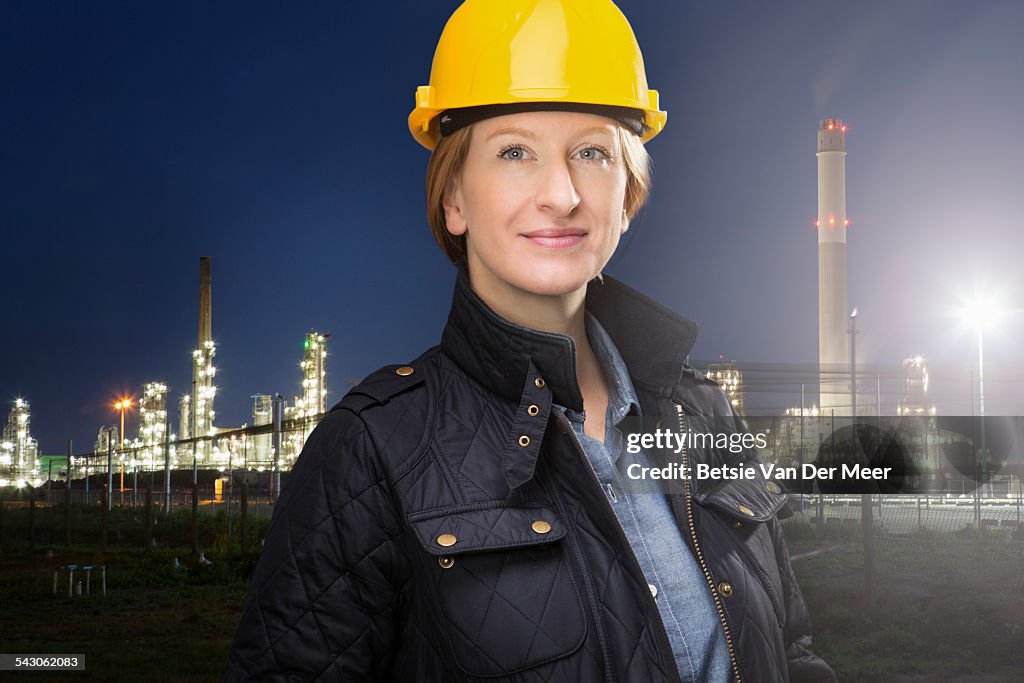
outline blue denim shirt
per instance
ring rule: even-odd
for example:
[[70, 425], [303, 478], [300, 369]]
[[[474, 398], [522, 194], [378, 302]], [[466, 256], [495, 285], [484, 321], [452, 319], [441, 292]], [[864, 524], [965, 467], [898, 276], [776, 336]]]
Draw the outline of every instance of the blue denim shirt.
[[606, 375], [609, 388], [609, 397], [604, 444], [584, 434], [584, 414], [558, 406], [569, 420], [599, 480], [648, 582], [667, 633], [682, 681], [727, 682], [731, 676], [730, 662], [724, 633], [702, 570], [686, 544], [664, 495], [657, 493], [632, 493], [624, 485], [626, 468], [633, 462], [649, 467], [646, 453], [628, 454], [619, 425], [628, 414], [640, 415], [639, 403], [625, 364], [607, 333], [593, 316], [586, 313], [586, 332], [592, 348]]

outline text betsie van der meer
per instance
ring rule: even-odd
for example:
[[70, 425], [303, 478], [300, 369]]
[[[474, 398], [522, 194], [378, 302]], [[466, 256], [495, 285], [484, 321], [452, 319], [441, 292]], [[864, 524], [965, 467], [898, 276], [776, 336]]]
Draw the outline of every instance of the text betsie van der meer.
[[[831, 466], [822, 466], [811, 463], [803, 463], [800, 467], [784, 466], [759, 462], [750, 466], [743, 463], [713, 466], [707, 463], [697, 463], [693, 468], [680, 462], [657, 467], [650, 467], [635, 463], [628, 465], [627, 476], [634, 480], [703, 479], [728, 480], [757, 479], [793, 480], [804, 479], [833, 480], [882, 480], [889, 476], [893, 467], [872, 467], [854, 463]], [[665, 429], [650, 432], [628, 434], [626, 451], [634, 455], [645, 449], [665, 449], [681, 454], [692, 448], [713, 448], [739, 453], [752, 448], [765, 448], [768, 442], [764, 433], [708, 433], [692, 432], [678, 433]]]

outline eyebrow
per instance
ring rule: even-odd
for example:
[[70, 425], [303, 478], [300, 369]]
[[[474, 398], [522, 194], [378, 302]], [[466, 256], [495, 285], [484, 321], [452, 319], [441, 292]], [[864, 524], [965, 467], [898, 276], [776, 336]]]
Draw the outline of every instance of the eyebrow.
[[[532, 132], [526, 129], [515, 127], [507, 127], [498, 129], [488, 136], [487, 141], [502, 135], [516, 135], [531, 139], [536, 139], [536, 135]], [[576, 135], [581, 137], [595, 133], [604, 133], [609, 135], [613, 135], [614, 131], [608, 127], [604, 126], [594, 126], [581, 131]]]

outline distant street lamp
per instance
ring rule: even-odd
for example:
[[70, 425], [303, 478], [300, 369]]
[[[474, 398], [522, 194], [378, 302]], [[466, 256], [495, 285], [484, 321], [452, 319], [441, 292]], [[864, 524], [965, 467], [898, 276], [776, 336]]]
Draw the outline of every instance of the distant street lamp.
[[126, 398], [115, 403], [113, 407], [120, 411], [120, 428], [121, 448], [124, 449], [125, 441], [125, 410], [129, 409], [132, 405], [132, 398]]
[[979, 456], [982, 464], [982, 478], [986, 483], [987, 496], [992, 497], [992, 483], [988, 481], [988, 459], [985, 424], [983, 339], [984, 329], [993, 325], [1008, 314], [1020, 312], [1024, 309], [1007, 309], [1002, 307], [990, 297], [975, 297], [960, 310], [961, 317], [976, 330], [978, 342], [979, 416], [980, 420], [981, 440]]
[[120, 411], [120, 433], [121, 447], [120, 470], [120, 491], [123, 495], [124, 487], [124, 460], [125, 438], [125, 410], [129, 409], [132, 405], [132, 398], [124, 398], [114, 404], [114, 408]]

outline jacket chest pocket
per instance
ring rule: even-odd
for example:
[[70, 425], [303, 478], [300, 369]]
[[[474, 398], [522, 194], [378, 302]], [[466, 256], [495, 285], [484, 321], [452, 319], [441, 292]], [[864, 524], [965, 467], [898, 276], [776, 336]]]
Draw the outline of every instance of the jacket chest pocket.
[[579, 649], [586, 635], [586, 623], [579, 592], [566, 557], [563, 539], [567, 531], [552, 509], [544, 507], [487, 507], [467, 506], [413, 513], [408, 518], [421, 547], [431, 558], [427, 571], [432, 590], [443, 611], [448, 628], [446, 633], [457, 666], [469, 675], [481, 677], [505, 676], [561, 658]]
[[786, 500], [784, 491], [774, 483], [761, 479], [731, 481], [711, 491], [694, 496], [697, 503], [708, 512], [703, 518], [706, 529], [705, 538], [713, 541], [716, 556], [730, 558], [738, 556], [743, 558], [743, 565], [748, 573], [755, 577], [770, 601], [775, 618], [781, 627], [785, 620], [783, 589], [773, 543], [766, 525], [778, 512]]

